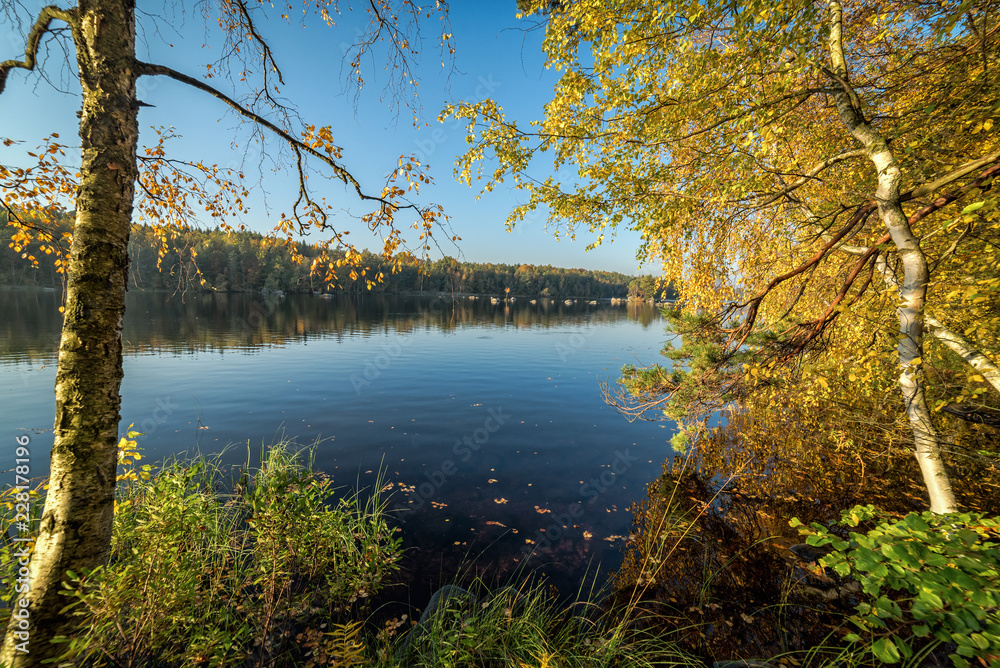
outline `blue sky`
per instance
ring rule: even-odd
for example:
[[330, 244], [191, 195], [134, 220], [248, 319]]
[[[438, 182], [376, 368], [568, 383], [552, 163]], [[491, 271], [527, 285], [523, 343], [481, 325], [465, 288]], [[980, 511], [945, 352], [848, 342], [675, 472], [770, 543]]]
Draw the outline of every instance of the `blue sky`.
[[[442, 69], [436, 38], [441, 23], [433, 19], [423, 24], [423, 54], [417, 70], [423, 124], [414, 128], [408, 109], [394, 111], [381, 98], [385, 76], [380, 59], [364, 71], [368, 83], [357, 100], [345, 88], [341, 61], [344, 44], [353, 40], [358, 22], [368, 20], [362, 11], [344, 12], [334, 27], [324, 25], [317, 17], [306, 17], [307, 27], [278, 18], [278, 12], [270, 10], [258, 26], [271, 45], [286, 81], [284, 95], [310, 124], [332, 126], [335, 141], [344, 148], [343, 162], [369, 191], [377, 191], [402, 154], [414, 154], [428, 166], [435, 185], [422, 188], [418, 201], [443, 204], [456, 234], [463, 238], [458, 249], [443, 244], [444, 252], [472, 261], [545, 264], [638, 273], [635, 252], [640, 242], [637, 233], [621, 230], [616, 241], [586, 253], [587, 233], [556, 242], [540, 216], [508, 233], [503, 223], [512, 206], [527, 196], [502, 187], [476, 201], [477, 190], [455, 182], [451, 170], [456, 155], [465, 149], [464, 129], [453, 122], [441, 124], [435, 119], [445, 103], [491, 97], [503, 106], [508, 117], [524, 122], [539, 117], [557, 79], [554, 72], [545, 70], [540, 47], [542, 31], [525, 31], [531, 24], [517, 19], [514, 0], [479, 2], [461, 0], [451, 3], [450, 19], [456, 52], [451, 66]], [[243, 221], [250, 227], [265, 232], [294, 199], [294, 182], [271, 163], [259, 163], [262, 147], [251, 144], [238, 119], [214, 98], [169, 79], [145, 77], [140, 81], [139, 98], [154, 107], [140, 109], [141, 143], [152, 143], [152, 127], [172, 127], [184, 137], [172, 144], [171, 157], [242, 167], [255, 182], [250, 212]], [[68, 144], [76, 138], [77, 82], [59, 65], [62, 53], [51, 48], [44, 72], [57, 87], [21, 70], [12, 71], [0, 100], [1, 135], [26, 141], [22, 148], [36, 146], [47, 133], [57, 130]], [[206, 73], [205, 64], [219, 58], [218, 29], [190, 8], [139, 2], [139, 56], [197, 77]], [[322, 194], [354, 214], [365, 212], [353, 196], [332, 183]], [[360, 247], [379, 248], [381, 243], [344, 216], [339, 226], [353, 230], [350, 240]], [[23, 44], [5, 24], [2, 60], [22, 52]], [[226, 81], [214, 78], [209, 82], [228, 94], [238, 91]], [[10, 150], [0, 153], [6, 164], [20, 161]], [[278, 144], [270, 142], [262, 150], [273, 155]], [[544, 174], [549, 165], [538, 162], [538, 174]]]

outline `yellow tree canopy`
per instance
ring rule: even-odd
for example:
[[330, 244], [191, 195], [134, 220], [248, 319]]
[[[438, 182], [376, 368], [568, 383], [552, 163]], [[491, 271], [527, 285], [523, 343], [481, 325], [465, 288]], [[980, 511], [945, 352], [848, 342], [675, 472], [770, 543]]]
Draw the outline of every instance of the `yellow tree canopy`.
[[[543, 10], [547, 64], [562, 73], [542, 118], [526, 125], [507, 118], [495, 100], [451, 107], [444, 112], [467, 120], [469, 149], [458, 161], [456, 175], [487, 190], [504, 180], [529, 193], [528, 203], [510, 213], [510, 225], [541, 206], [564, 231], [588, 230], [599, 244], [621, 224], [643, 233], [639, 259], [659, 261], [689, 311], [713, 314], [698, 326], [714, 328], [716, 349], [701, 379], [722, 396], [734, 387], [759, 384], [751, 370], [799, 364], [803, 354], [828, 347], [836, 324], [857, 347], [888, 331], [896, 349], [898, 382], [925, 478], [942, 479], [935, 457], [939, 442], [926, 401], [924, 330], [970, 366], [971, 376], [1000, 389], [996, 360], [1000, 289], [997, 198], [991, 186], [1000, 169], [1000, 7], [994, 2], [814, 2], [809, 0], [733, 3], [676, 0], [600, 2], [582, 0], [566, 3], [531, 3], [530, 11]], [[679, 380], [658, 370], [660, 382], [645, 376], [639, 388], [648, 408], [674, 398]], [[752, 364], [738, 357], [749, 350], [759, 353]]]

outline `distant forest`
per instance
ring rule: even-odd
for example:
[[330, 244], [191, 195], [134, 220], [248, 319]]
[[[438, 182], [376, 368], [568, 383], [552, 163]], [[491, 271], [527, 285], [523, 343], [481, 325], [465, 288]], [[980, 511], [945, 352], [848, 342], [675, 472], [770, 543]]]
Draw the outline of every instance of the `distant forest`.
[[[367, 291], [364, 277], [352, 280], [345, 269], [337, 285], [327, 289], [320, 278], [310, 276], [308, 260], [317, 255], [316, 249], [308, 243], [298, 242], [297, 249], [307, 260], [303, 265], [293, 262], [284, 244], [259, 233], [247, 231], [228, 233], [219, 229], [206, 230], [190, 229], [174, 233], [159, 269], [157, 265], [158, 241], [152, 227], [135, 226], [130, 239], [130, 289], [173, 290], [180, 288], [192, 290], [238, 292], [282, 291], [291, 293], [321, 291], [362, 293]], [[652, 276], [633, 277], [622, 273], [545, 266], [463, 262], [450, 257], [407, 264], [395, 274], [380, 256], [364, 251], [361, 258], [369, 276], [382, 272], [384, 280], [371, 289], [371, 293], [447, 292], [519, 296], [593, 299], [629, 297], [643, 299], [658, 297], [658, 281]], [[48, 257], [41, 255], [36, 268], [10, 246], [14, 228], [6, 225], [5, 216], [0, 216], [0, 285], [60, 287], [63, 281]], [[38, 255], [37, 250], [28, 248], [28, 254]]]

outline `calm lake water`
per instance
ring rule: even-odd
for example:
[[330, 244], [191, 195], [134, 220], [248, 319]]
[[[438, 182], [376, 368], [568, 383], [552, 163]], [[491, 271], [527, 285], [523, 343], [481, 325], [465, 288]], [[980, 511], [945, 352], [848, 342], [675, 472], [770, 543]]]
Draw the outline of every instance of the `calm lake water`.
[[[223, 458], [230, 464], [259, 461], [261, 447], [285, 435], [303, 446], [317, 441], [316, 465], [350, 488], [373, 486], [381, 468], [408, 548], [407, 572], [414, 581], [433, 584], [453, 578], [460, 562], [470, 560], [485, 574], [506, 573], [521, 566], [540, 567], [560, 586], [576, 587], [589, 567], [591, 574], [616, 568], [631, 525], [630, 502], [641, 499], [670, 451], [671, 428], [661, 423], [629, 422], [603, 402], [598, 380], [614, 380], [625, 362], [654, 362], [667, 337], [657, 309], [647, 306], [546, 302], [490, 305], [489, 300], [410, 298], [223, 295], [129, 293], [124, 328], [125, 347], [122, 430], [131, 423], [146, 434], [138, 439], [150, 460], [196, 448], [212, 454], [232, 446]], [[32, 475], [45, 475], [52, 439], [53, 389], [60, 322], [57, 292], [0, 289], [0, 385], [3, 389], [0, 430], [12, 447], [14, 436], [31, 435]], [[2, 469], [13, 466], [13, 447], [3, 448]]]

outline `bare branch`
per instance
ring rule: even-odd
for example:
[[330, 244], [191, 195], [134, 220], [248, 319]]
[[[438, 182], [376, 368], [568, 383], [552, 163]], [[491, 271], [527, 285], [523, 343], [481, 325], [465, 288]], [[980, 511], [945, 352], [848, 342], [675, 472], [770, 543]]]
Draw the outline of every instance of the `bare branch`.
[[21, 61], [11, 59], [0, 62], [0, 95], [4, 91], [7, 77], [10, 70], [16, 68], [25, 69], [31, 71], [35, 69], [39, 46], [44, 35], [49, 32], [49, 26], [53, 20], [61, 20], [72, 26], [76, 24], [76, 9], [67, 10], [53, 5], [42, 9], [28, 36], [25, 52], [25, 59]]
[[276, 107], [283, 108], [285, 107], [272, 97], [271, 85], [269, 81], [269, 73], [273, 71], [277, 76], [280, 85], [284, 85], [283, 74], [278, 66], [271, 49], [258, 31], [244, 0], [233, 0], [232, 4], [238, 11], [237, 21], [247, 32], [250, 38], [259, 45], [263, 80], [261, 87], [261, 91], [269, 103]]

